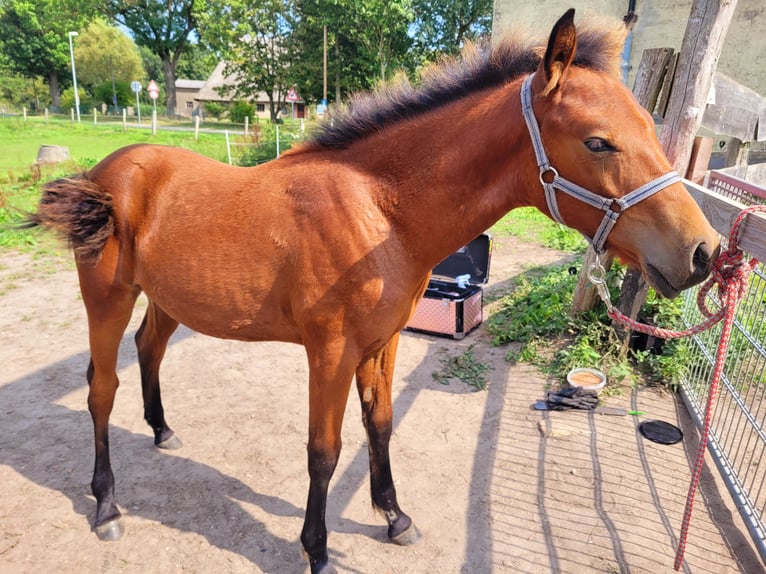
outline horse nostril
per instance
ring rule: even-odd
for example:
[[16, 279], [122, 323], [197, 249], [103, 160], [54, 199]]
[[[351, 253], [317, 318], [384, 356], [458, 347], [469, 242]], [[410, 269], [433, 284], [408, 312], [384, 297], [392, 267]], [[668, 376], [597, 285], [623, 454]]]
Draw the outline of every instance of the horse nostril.
[[711, 269], [713, 263], [717, 257], [720, 250], [720, 246], [716, 246], [715, 248], [711, 248], [706, 242], [701, 242], [694, 252], [692, 262], [695, 272], [707, 276]]

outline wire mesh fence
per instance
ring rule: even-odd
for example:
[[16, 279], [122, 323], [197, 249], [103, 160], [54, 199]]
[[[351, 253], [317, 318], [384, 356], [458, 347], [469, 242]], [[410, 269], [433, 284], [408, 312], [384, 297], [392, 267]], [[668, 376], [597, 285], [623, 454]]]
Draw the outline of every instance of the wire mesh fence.
[[[749, 286], [737, 309], [729, 350], [725, 361], [717, 400], [712, 414], [709, 449], [762, 557], [766, 560], [766, 527], [763, 522], [766, 508], [766, 389], [766, 265], [758, 264], [751, 275]], [[720, 325], [695, 336], [687, 347], [688, 361], [681, 385], [682, 396], [698, 427], [702, 424], [716, 352], [721, 333]], [[708, 187], [745, 205], [763, 203], [766, 196], [766, 190], [730, 176], [713, 172], [709, 180]], [[697, 289], [686, 292], [683, 319], [687, 326], [700, 323], [703, 318], [696, 305]], [[708, 304], [711, 311], [720, 308], [720, 303], [711, 289]]]

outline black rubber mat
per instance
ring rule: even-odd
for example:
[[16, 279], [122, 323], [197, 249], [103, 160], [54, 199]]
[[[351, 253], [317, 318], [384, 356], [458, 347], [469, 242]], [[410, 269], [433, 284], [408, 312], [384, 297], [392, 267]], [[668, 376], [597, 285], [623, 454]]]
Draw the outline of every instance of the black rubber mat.
[[648, 420], [639, 424], [639, 432], [647, 439], [660, 444], [671, 445], [681, 441], [683, 437], [683, 432], [676, 426], [666, 422], [658, 420]]

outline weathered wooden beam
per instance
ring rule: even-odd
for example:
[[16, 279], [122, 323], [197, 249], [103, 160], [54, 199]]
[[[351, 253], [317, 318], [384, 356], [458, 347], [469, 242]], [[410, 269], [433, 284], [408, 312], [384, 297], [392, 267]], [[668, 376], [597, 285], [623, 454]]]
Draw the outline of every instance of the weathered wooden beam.
[[[598, 303], [599, 297], [595, 287], [588, 278], [588, 272], [597, 259], [595, 251], [589, 246], [584, 256], [579, 278], [573, 294], [573, 299], [571, 309], [571, 314], [575, 316], [591, 309]], [[607, 271], [611, 267], [613, 258], [608, 255], [601, 263]]]
[[761, 141], [766, 140], [766, 97], [745, 86], [723, 74], [716, 72], [702, 120], [702, 126], [717, 134], [734, 137], [744, 142]]
[[[749, 158], [750, 142], [746, 141], [742, 141], [737, 138], [731, 138], [728, 143], [727, 148], [727, 153], [725, 159], [725, 167], [733, 167], [737, 168], [737, 173], [742, 174], [746, 173]], [[738, 175], [739, 178], [744, 176]]]
[[[701, 186], [685, 180], [684, 183], [688, 191], [699, 205], [705, 215], [715, 229], [724, 236], [728, 236], [734, 223], [742, 210], [744, 206], [735, 200], [719, 195]], [[759, 214], [748, 214], [744, 222], [739, 239], [739, 245], [741, 249], [762, 262], [766, 262], [766, 216]]]
[[745, 109], [727, 105], [708, 103], [705, 109], [701, 125], [715, 134], [729, 136], [745, 142], [755, 141], [759, 123], [759, 116], [757, 112], [751, 109]]
[[737, 5], [737, 0], [694, 0], [682, 43], [679, 60], [660, 138], [661, 143], [673, 167], [680, 173], [685, 173], [688, 163], [694, 138], [699, 128], [727, 31]]
[[644, 49], [634, 82], [633, 93], [641, 105], [651, 112], [655, 109], [660, 92], [669, 67], [672, 63], [674, 50], [669, 48]]
[[673, 86], [673, 79], [675, 75], [678, 63], [679, 55], [677, 51], [673, 56], [668, 66], [666, 75], [664, 77], [660, 95], [656, 107], [656, 112], [660, 117], [664, 118], [666, 114], [671, 91]]
[[696, 136], [688, 168], [685, 177], [695, 183], [702, 184], [708, 171], [710, 160], [712, 154], [713, 138], [700, 136]]

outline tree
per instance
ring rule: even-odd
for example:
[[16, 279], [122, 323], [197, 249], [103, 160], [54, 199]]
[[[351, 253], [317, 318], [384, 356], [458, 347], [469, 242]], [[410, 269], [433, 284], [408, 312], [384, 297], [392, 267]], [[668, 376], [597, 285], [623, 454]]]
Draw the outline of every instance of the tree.
[[93, 3], [87, 0], [4, 0], [0, 6], [0, 48], [5, 55], [9, 66], [24, 77], [31, 78], [41, 76], [47, 79], [51, 102], [54, 107], [59, 107], [60, 85], [71, 76], [69, 44], [69, 31], [82, 31], [93, 15]]
[[271, 120], [275, 121], [285, 102], [286, 92], [295, 84], [292, 64], [297, 58], [296, 46], [291, 40], [295, 25], [296, 17], [292, 0], [264, 0], [256, 4], [247, 2], [232, 8], [230, 32], [238, 37], [232, 41], [224, 73], [233, 83], [225, 87], [226, 91], [241, 99], [249, 99], [259, 93], [264, 93], [269, 101]]
[[407, 32], [413, 17], [409, 0], [263, 0], [256, 2], [239, 0], [227, 2], [226, 9], [211, 11], [199, 18], [200, 41], [227, 61], [226, 73], [231, 77], [235, 96], [246, 98], [263, 91], [270, 99], [272, 118], [282, 106], [286, 90], [294, 85], [305, 101], [316, 101], [324, 97], [323, 82], [323, 27], [327, 27], [329, 48], [328, 74], [335, 85], [336, 100], [347, 93], [371, 87], [375, 81], [386, 77], [393, 70], [405, 66], [411, 41]]
[[357, 40], [367, 49], [369, 55], [379, 63], [379, 80], [385, 80], [389, 68], [393, 65], [403, 65], [403, 57], [411, 45], [411, 41], [407, 33], [409, 26], [413, 19], [410, 0], [360, 0], [353, 3], [355, 10], [355, 25], [353, 29]]
[[161, 59], [164, 82], [166, 89], [166, 109], [168, 115], [174, 115], [176, 109], [175, 84], [177, 64], [192, 32], [196, 30], [199, 14], [206, 9], [216, 12], [213, 6], [207, 6], [200, 0], [146, 0], [139, 2], [132, 0], [106, 0], [106, 9], [108, 14], [131, 31], [136, 43], [149, 49]]
[[94, 86], [92, 91], [95, 103], [104, 103], [110, 106], [115, 105], [119, 107], [126, 107], [135, 103], [134, 94], [131, 90], [129, 82], [122, 80], [116, 80], [113, 82], [110, 80]]
[[[25, 78], [14, 71], [11, 67], [5, 55], [0, 51], [0, 111], [0, 115], [8, 110], [7, 104], [16, 104], [30, 100], [28, 88], [29, 81]], [[32, 101], [35, 101], [33, 96]]]
[[179, 59], [177, 67], [177, 77], [188, 79], [201, 80], [206, 80], [211, 74], [218, 62], [218, 58], [216, 54], [206, 49], [198, 43], [187, 43]]
[[414, 26], [415, 53], [420, 61], [433, 61], [440, 53], [454, 54], [460, 51], [466, 41], [489, 34], [491, 29], [493, 0], [412, 0], [415, 19]]
[[78, 79], [85, 85], [91, 87], [115, 80], [126, 82], [145, 79], [145, 73], [138, 49], [134, 42], [119, 29], [109, 26], [101, 19], [94, 19], [78, 39], [75, 55]]
[[300, 93], [310, 99], [319, 100], [323, 95], [323, 28], [327, 27], [328, 51], [328, 82], [337, 102], [346, 94], [371, 87], [377, 79], [388, 74], [391, 67], [400, 67], [406, 64], [406, 53], [410, 43], [406, 34], [410, 13], [407, 8], [408, 3], [399, 2], [388, 8], [379, 0], [298, 0], [296, 4], [299, 17], [293, 40], [300, 48], [301, 58], [293, 64]]

